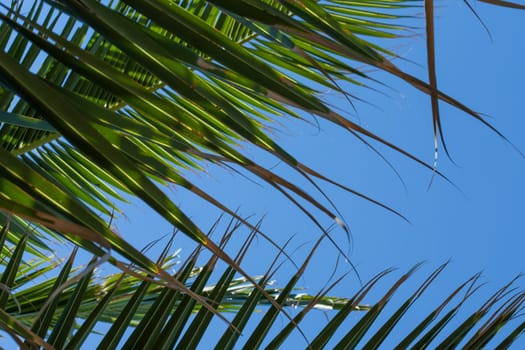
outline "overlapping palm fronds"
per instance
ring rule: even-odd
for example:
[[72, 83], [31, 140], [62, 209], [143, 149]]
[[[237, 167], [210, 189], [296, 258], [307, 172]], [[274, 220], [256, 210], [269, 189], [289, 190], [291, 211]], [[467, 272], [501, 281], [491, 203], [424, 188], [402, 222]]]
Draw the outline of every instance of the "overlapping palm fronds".
[[[410, 310], [439, 277], [447, 265], [443, 265], [434, 271], [406, 298], [400, 290], [418, 269], [420, 264], [394, 281], [382, 296], [379, 287], [394, 271], [388, 270], [380, 273], [349, 298], [329, 297], [328, 293], [344, 276], [315, 295], [309, 295], [296, 286], [311, 257], [307, 258], [300, 268], [282, 288], [275, 288], [270, 282], [279, 265], [277, 257], [264, 276], [253, 278], [282, 307], [293, 306], [302, 308], [284, 327], [278, 311], [246, 278], [235, 278], [235, 269], [219, 263], [214, 255], [201, 267], [196, 267], [203, 249], [198, 248], [183, 262], [179, 264], [177, 255], [168, 255], [170, 244], [158, 258], [164, 269], [175, 269], [174, 276], [194, 292], [202, 296], [221, 313], [235, 315], [228, 322], [211, 323], [216, 316], [189, 296], [169, 287], [123, 273], [101, 276], [94, 269], [95, 258], [85, 267], [74, 267], [77, 257], [75, 248], [67, 261], [57, 262], [49, 258], [40, 258], [24, 263], [23, 258], [26, 240], [17, 244], [1, 279], [3, 288], [0, 297], [2, 328], [20, 342], [20, 335], [26, 340], [20, 346], [65, 349], [81, 349], [94, 344], [98, 334], [99, 348], [182, 349], [195, 348], [202, 343], [222, 349], [244, 346], [251, 348], [279, 348], [290, 336], [297, 343], [297, 337], [304, 337], [305, 347], [320, 349], [325, 347], [346, 349], [361, 348], [376, 348], [391, 337], [399, 340], [398, 349], [413, 347], [420, 349], [432, 344], [447, 348], [453, 348], [461, 344], [479, 348], [492, 341], [500, 327], [523, 311], [525, 294], [515, 288], [513, 281], [496, 292], [477, 310], [468, 316], [457, 312], [474, 293], [481, 293], [478, 273], [441, 300], [434, 300], [431, 312], [413, 325], [407, 325]], [[314, 309], [329, 311], [334, 315], [315, 335], [302, 333], [301, 322], [311, 317]], [[516, 329], [507, 329], [490, 344], [512, 344], [523, 330], [523, 325], [517, 325]], [[256, 234], [254, 230], [236, 256], [236, 262], [240, 264]], [[237, 223], [229, 225], [223, 235], [221, 248], [241, 225]], [[217, 327], [223, 329], [223, 335], [214, 340], [216, 345], [209, 344], [208, 333], [217, 334]], [[369, 294], [379, 295], [378, 300], [369, 305], [362, 302], [370, 299]], [[218, 280], [211, 285], [210, 276], [222, 270]], [[460, 325], [455, 328], [445, 327], [450, 321]], [[59, 266], [59, 275], [52, 273]], [[102, 324], [104, 332], [96, 331]]]
[[[232, 258], [173, 203], [158, 185], [177, 184], [232, 216], [270, 241], [270, 238], [186, 178], [186, 169], [199, 169], [206, 162], [222, 165], [261, 179], [295, 203], [330, 238], [313, 214], [302, 205], [308, 203], [343, 226], [336, 209], [315, 199], [313, 195], [250, 158], [241, 146], [246, 143], [258, 147], [316, 185], [321, 179], [396, 213], [393, 209], [312, 170], [280, 146], [265, 129], [276, 119], [311, 114], [344, 128], [364, 142], [380, 142], [432, 170], [430, 165], [334, 111], [316, 90], [328, 88], [346, 97], [350, 105], [358, 99], [358, 92], [348, 92], [341, 84], [367, 85], [368, 77], [360, 66], [375, 67], [401, 78], [432, 97], [436, 145], [441, 131], [438, 100], [457, 106], [491, 128], [478, 113], [438, 90], [433, 67], [433, 53], [429, 50], [429, 84], [400, 70], [390, 61], [391, 53], [373, 43], [372, 38], [394, 38], [403, 27], [403, 19], [413, 2], [400, 0], [346, 1], [279, 0], [195, 1], [145, 0], [123, 1], [66, 0], [3, 2], [0, 16], [0, 209], [10, 226], [5, 225], [1, 235], [16, 249], [1, 248], [6, 266], [2, 276], [1, 327], [30, 346], [78, 348], [97, 321], [118, 320], [103, 345], [108, 347], [120, 343], [124, 327], [135, 325], [135, 332], [127, 341], [129, 347], [171, 348], [175, 345], [192, 347], [198, 343], [211, 317], [233, 305], [240, 308], [229, 330], [218, 344], [222, 347], [233, 347], [241, 328], [259, 301], [266, 300], [269, 312], [246, 342], [257, 345], [265, 338], [276, 348], [299, 322], [297, 318], [275, 338], [268, 340], [266, 332], [284, 305], [302, 302], [289, 297], [300, 273], [281, 291], [266, 290], [268, 275], [257, 281], [242, 270], [239, 258]], [[173, 226], [213, 253], [210, 263], [188, 283], [195, 261], [187, 261], [187, 267], [174, 276], [111, 230], [108, 223], [126, 192], [144, 201]], [[35, 278], [50, 269], [38, 266], [49, 263], [41, 235], [68, 240], [95, 255], [97, 263], [107, 261], [124, 272], [123, 278], [108, 278], [109, 290], [92, 281], [90, 270], [65, 288], [65, 281], [71, 279], [72, 257], [57, 276], [38, 289], [23, 288], [22, 257], [28, 253], [40, 260], [31, 264]], [[443, 347], [461, 341], [484, 313], [505, 294], [503, 305], [469, 342], [476, 346], [487, 341], [502, 324], [522, 310], [523, 294], [506, 295], [504, 290], [446, 339]], [[405, 276], [372, 308], [341, 341], [340, 348], [348, 348], [359, 342]], [[378, 279], [374, 280], [353, 298], [336, 302], [342, 309], [327, 328], [312, 341], [313, 348], [326, 343], [335, 333], [339, 321], [354, 310]], [[433, 279], [435, 275], [368, 341], [370, 349], [381, 342], [402, 313]], [[405, 339], [407, 345], [413, 341], [429, 342], [442, 329], [436, 325], [424, 334], [436, 311]], [[217, 259], [227, 263], [227, 270], [215, 288], [205, 291], [206, 280]], [[243, 290], [248, 297], [233, 304], [227, 302], [237, 272], [249, 283]], [[310, 296], [300, 319], [312, 308], [333, 299]], [[175, 330], [182, 330], [197, 302], [201, 307], [185, 335]], [[427, 11], [428, 44], [432, 48], [432, 11]], [[509, 334], [509, 342], [524, 332], [521, 326]], [[116, 311], [110, 306], [126, 301], [126, 306]], [[164, 334], [149, 341], [143, 334]], [[446, 324], [455, 311], [437, 321]], [[37, 235], [25, 225], [38, 225]], [[74, 318], [85, 320], [77, 330]], [[162, 322], [151, 324], [161, 316]]]
[[[5, 9], [2, 19], [4, 42], [12, 41], [2, 60], [2, 81], [9, 89], [4, 91], [5, 121], [2, 125], [3, 149], [19, 157], [3, 156], [3, 166], [11, 170], [4, 178], [8, 183], [3, 208], [59, 231], [68, 222], [73, 222], [68, 238], [97, 254], [103, 253], [85, 240], [95, 241], [124, 255], [132, 262], [150, 269], [156, 269], [135, 251], [102, 227], [102, 223], [90, 209], [109, 215], [114, 206], [110, 197], [121, 199], [115, 189], [134, 193], [186, 234], [219, 254], [217, 247], [150, 180], [175, 183], [234, 216], [232, 211], [187, 180], [182, 170], [205, 161], [233, 166], [261, 178], [286, 195], [311, 202], [321, 211], [340, 222], [333, 210], [288, 181], [245, 156], [237, 144], [249, 142], [265, 150], [307, 177], [326, 179], [322, 175], [306, 167], [278, 145], [263, 129], [269, 117], [283, 115], [299, 116], [298, 109], [324, 117], [356, 132], [376, 137], [337, 114], [318, 98], [307, 82], [290, 79], [287, 68], [293, 67], [298, 76], [342, 92], [336, 80], [365, 77], [343, 58], [334, 55], [320, 33], [322, 28], [334, 36], [334, 24], [343, 32], [335, 36], [347, 44], [347, 51], [376, 60], [384, 60], [373, 46], [349, 31], [359, 25], [365, 35], [390, 36], [400, 25], [377, 22], [395, 16], [378, 12], [373, 4], [355, 13], [347, 5], [327, 4], [327, 17], [340, 20], [325, 27], [303, 13], [304, 20], [290, 17], [295, 8], [286, 2], [262, 3], [260, 11], [271, 13], [272, 23], [260, 20], [261, 13], [240, 16], [254, 5], [238, 3], [237, 13], [222, 2], [142, 2], [124, 3], [37, 1], [26, 12]], [[38, 180], [40, 193], [36, 193], [23, 177]], [[402, 2], [384, 2], [390, 10], [403, 6]], [[52, 199], [63, 198], [60, 204]]]

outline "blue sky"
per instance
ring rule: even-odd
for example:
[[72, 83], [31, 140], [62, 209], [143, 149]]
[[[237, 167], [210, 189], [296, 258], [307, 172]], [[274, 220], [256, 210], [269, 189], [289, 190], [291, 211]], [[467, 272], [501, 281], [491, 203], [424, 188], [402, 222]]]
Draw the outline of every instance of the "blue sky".
[[[469, 116], [441, 103], [444, 133], [453, 161], [448, 160], [441, 146], [438, 167], [460, 190], [438, 178], [427, 188], [432, 176], [431, 172], [383, 147], [377, 147], [400, 173], [406, 188], [384, 161], [345, 131], [322, 122], [319, 129], [298, 121], [282, 120], [275, 138], [299, 159], [328, 176], [389, 205], [410, 219], [408, 223], [380, 208], [325, 184], [323, 187], [339, 208], [351, 228], [351, 258], [364, 281], [390, 266], [400, 268], [394, 275], [398, 277], [419, 261], [427, 262], [400, 296], [407, 296], [434, 268], [450, 259], [451, 263], [429, 292], [414, 308], [409, 320], [418, 320], [463, 281], [482, 270], [484, 282], [488, 283], [472, 301], [473, 309], [493, 292], [525, 269], [523, 257], [524, 236], [525, 161], [508, 143]], [[437, 10], [436, 33], [437, 67], [439, 88], [482, 114], [519, 149], [525, 152], [525, 118], [523, 111], [525, 73], [521, 67], [525, 46], [521, 36], [525, 28], [522, 13], [478, 3], [474, 6], [492, 34], [492, 41], [476, 18], [462, 2], [442, 2]], [[430, 101], [428, 97], [400, 81], [377, 72], [372, 75], [388, 84], [380, 89], [386, 96], [360, 88], [356, 93], [374, 106], [358, 103], [355, 121], [430, 163], [434, 161]], [[255, 215], [253, 222], [265, 215], [263, 230], [282, 244], [295, 233], [290, 250], [300, 246], [294, 255], [300, 262], [321, 232], [286, 199], [266, 185], [257, 185], [233, 173], [210, 167], [207, 174], [195, 174], [190, 177], [233, 209], [239, 207], [242, 215]], [[139, 247], [170, 232], [171, 228], [138, 203], [125, 209], [127, 218], [117, 221], [119, 231]], [[330, 244], [323, 244], [300, 284], [314, 293], [326, 283], [335, 263], [336, 252]], [[171, 196], [205, 230], [220, 213], [178, 189], [174, 189]], [[387, 44], [404, 58], [425, 65], [425, 38], [420, 35]], [[263, 241], [257, 241], [245, 263], [246, 270], [254, 275], [263, 273], [276, 252]], [[351, 274], [329, 294], [350, 297], [360, 286], [355, 274]], [[426, 68], [398, 60], [397, 64], [426, 81]], [[326, 322], [325, 314], [318, 312], [303, 329], [317, 328]], [[345, 250], [349, 247], [342, 229], [335, 229], [332, 234]], [[352, 112], [346, 101], [331, 94], [327, 96], [337, 107]], [[292, 266], [286, 265], [276, 278], [283, 285], [293, 271]], [[174, 244], [183, 248], [183, 257], [191, 251], [191, 243], [182, 240]], [[299, 348], [305, 345], [299, 336], [288, 345]], [[269, 164], [275, 164], [277, 171], [287, 172], [278, 162], [264, 159]], [[350, 271], [349, 265], [341, 264], [338, 272]], [[324, 226], [332, 222], [318, 213]], [[308, 189], [307, 184], [296, 178], [297, 183]], [[372, 293], [367, 301], [371, 303], [377, 295]], [[248, 149], [255, 156], [259, 155], [256, 150]]]

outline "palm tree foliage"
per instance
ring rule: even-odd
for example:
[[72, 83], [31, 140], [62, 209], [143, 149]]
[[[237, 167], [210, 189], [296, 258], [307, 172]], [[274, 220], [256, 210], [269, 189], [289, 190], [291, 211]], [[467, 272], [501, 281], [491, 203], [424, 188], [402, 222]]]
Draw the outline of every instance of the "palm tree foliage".
[[[64, 263], [50, 258], [40, 258], [27, 262], [22, 261], [27, 235], [15, 247], [2, 276], [3, 285], [12, 289], [2, 291], [2, 327], [18, 341], [21, 347], [41, 346], [45, 348], [76, 349], [82, 346], [98, 322], [111, 324], [101, 337], [99, 349], [127, 348], [154, 349], [194, 348], [206, 338], [206, 332], [214, 313], [200, 305], [190, 296], [141, 276], [137, 277], [125, 273], [97, 276], [93, 266], [75, 267], [76, 249]], [[330, 297], [326, 295], [341, 279], [320, 291], [318, 295], [309, 295], [295, 287], [311, 257], [306, 260], [283, 288], [276, 288], [271, 285], [271, 278], [279, 267], [279, 254], [264, 276], [254, 278], [267, 294], [274, 297], [280, 307], [302, 307], [279, 332], [268, 333], [283, 309], [274, 308], [247, 278], [235, 278], [235, 269], [218, 265], [218, 258], [212, 255], [202, 267], [195, 267], [202, 249], [198, 248], [176, 270], [174, 277], [201, 296], [221, 313], [235, 313], [228, 323], [222, 323], [223, 333], [214, 346], [218, 348], [232, 348], [243, 343], [249, 348], [258, 347], [264, 342], [268, 348], [278, 348], [310, 313], [311, 309], [334, 310], [335, 315], [319, 332], [315, 337], [303, 335], [312, 349], [322, 348], [330, 343], [337, 348], [355, 348], [366, 335], [365, 347], [376, 348], [398, 327], [403, 327], [403, 316], [409, 309], [437, 279], [447, 264], [441, 266], [430, 274], [408, 297], [401, 297], [399, 289], [419, 269], [419, 264], [393, 281], [385, 293], [372, 305], [361, 304], [393, 270], [386, 270], [377, 275], [350, 298]], [[474, 348], [480, 348], [489, 342], [503, 325], [523, 309], [524, 294], [516, 290], [513, 281], [488, 297], [481, 307], [465, 317], [454, 330], [440, 336], [438, 344], [442, 348], [453, 348], [462, 342]], [[415, 348], [424, 348], [434, 340], [445, 326], [456, 319], [458, 311], [481, 286], [478, 273], [460, 285], [442, 300], [436, 301], [428, 315], [416, 325], [410, 333], [401, 337], [397, 348], [404, 349], [411, 345]], [[177, 261], [176, 253], [168, 256], [169, 243], [157, 261], [165, 269], [171, 269]], [[221, 247], [225, 246], [234, 233], [242, 227], [241, 223], [230, 223], [222, 234]], [[265, 315], [255, 322], [254, 330], [243, 339], [239, 336], [257, 310]], [[523, 323], [498, 342], [501, 347], [511, 344], [523, 329]], [[256, 234], [254, 229], [234, 259], [239, 265]], [[389, 309], [388, 304], [397, 292], [401, 304]], [[342, 338], [336, 331], [343, 325], [347, 327], [350, 322], [351, 326]], [[213, 271], [221, 273], [218, 282], [209, 285]], [[61, 271], [51, 278], [41, 279], [59, 266]], [[360, 314], [359, 318], [348, 321], [349, 315]], [[124, 333], [130, 325], [134, 330], [130, 333]], [[25, 344], [19, 340], [17, 336], [25, 337]]]
[[[358, 88], [371, 82], [362, 65], [389, 72], [431, 96], [436, 152], [441, 134], [439, 100], [457, 107], [498, 133], [481, 115], [437, 89], [433, 55], [433, 2], [425, 0], [429, 78], [429, 84], [397, 68], [390, 59], [396, 55], [373, 43], [375, 38], [396, 38], [409, 8], [420, 4], [399, 0], [328, 1], [256, 0], [222, 1], [154, 1], [36, 0], [2, 5], [0, 32], [0, 207], [3, 217], [2, 243], [1, 328], [29, 347], [77, 348], [98, 322], [114, 322], [103, 341], [102, 348], [117, 346], [129, 324], [135, 327], [124, 346], [142, 348], [195, 347], [213, 316], [225, 318], [219, 311], [237, 311], [218, 347], [232, 347], [257, 304], [268, 302], [265, 315], [246, 342], [252, 346], [265, 341], [272, 349], [280, 344], [312, 308], [324, 306], [340, 310], [322, 332], [310, 342], [313, 349], [325, 345], [351, 311], [368, 310], [341, 340], [337, 348], [353, 348], [370, 329], [367, 347], [373, 348], [382, 342], [406, 311], [442, 270], [438, 268], [384, 324], [373, 323], [391, 297], [413, 271], [404, 274], [378, 302], [369, 307], [360, 306], [364, 297], [387, 272], [366, 284], [352, 299], [327, 298], [328, 289], [315, 296], [302, 296], [293, 290], [309, 259], [280, 291], [268, 285], [275, 266], [259, 279], [245, 274], [240, 263], [250, 242], [233, 258], [224, 248], [232, 232], [226, 231], [220, 244], [212, 240], [158, 186], [174, 183], [222, 210], [276, 246], [267, 234], [188, 180], [185, 172], [211, 162], [260, 179], [287, 197], [310, 217], [343, 257], [344, 253], [317, 220], [318, 214], [305, 209], [308, 203], [346, 229], [329, 199], [323, 203], [285, 177], [262, 165], [244, 151], [243, 145], [250, 144], [282, 162], [321, 191], [320, 182], [327, 182], [397, 214], [393, 209], [306, 166], [278, 144], [267, 130], [282, 117], [301, 118], [308, 113], [339, 126], [372, 148], [374, 142], [384, 144], [429, 169], [433, 167], [336, 112], [321, 96], [320, 89], [330, 89], [347, 98], [349, 105], [358, 100]], [[213, 254], [201, 270], [195, 268], [197, 252], [173, 275], [163, 265], [166, 255], [155, 262], [110, 229], [110, 220], [127, 193], [141, 199], [175, 227]], [[480, 347], [522, 309], [524, 294], [508, 286], [501, 289], [454, 331], [439, 338], [443, 349], [464, 341], [471, 347]], [[417, 349], [432, 341], [477, 287], [475, 277], [463, 284], [403, 340], [399, 349], [415, 343]], [[74, 270], [74, 254], [52, 279], [40, 280], [57, 262], [46, 254], [48, 239], [68, 240], [94, 256], [90, 268]], [[92, 277], [93, 267], [107, 263], [123, 271], [119, 276]], [[277, 336], [267, 337], [267, 332], [280, 312], [291, 322]], [[219, 260], [226, 264], [225, 271], [213, 288], [206, 285]], [[523, 324], [509, 331], [501, 346], [511, 342], [523, 332]], [[282, 305], [300, 304], [305, 307], [294, 318]], [[356, 94], [347, 92], [349, 84], [356, 87]], [[510, 2], [490, 1], [511, 8]], [[278, 249], [285, 259], [289, 259], [285, 249]], [[447, 305], [451, 308], [444, 316], [440, 313]]]

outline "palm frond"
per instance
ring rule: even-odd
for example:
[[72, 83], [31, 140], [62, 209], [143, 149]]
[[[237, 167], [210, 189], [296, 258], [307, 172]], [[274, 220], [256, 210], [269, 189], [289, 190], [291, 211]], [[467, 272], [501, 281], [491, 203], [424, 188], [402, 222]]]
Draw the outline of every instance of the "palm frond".
[[[67, 238], [100, 256], [107, 247], [141, 267], [156, 271], [157, 267], [103, 226], [98, 213], [108, 216], [119, 207], [108, 196], [121, 199], [112, 187], [134, 194], [146, 202], [173, 225], [226, 260], [232, 262], [154, 183], [176, 183], [229, 213], [234, 212], [186, 180], [180, 172], [189, 167], [198, 168], [202, 162], [225, 163], [251, 173], [269, 183], [303, 208], [298, 200], [309, 202], [338, 223], [342, 222], [330, 207], [318, 201], [305, 191], [244, 155], [239, 145], [248, 142], [263, 149], [306, 177], [324, 177], [300, 163], [273, 140], [264, 129], [268, 114], [298, 116], [296, 109], [319, 115], [350, 130], [386, 142], [332, 111], [306, 83], [291, 78], [287, 70], [278, 69], [278, 61], [297, 68], [303, 79], [328, 82], [328, 86], [341, 92], [337, 82], [346, 72], [364, 77], [359, 71], [342, 63], [336, 66], [323, 58], [334, 57], [317, 31], [325, 31], [368, 59], [380, 60], [381, 55], [371, 44], [351, 33], [346, 27], [352, 20], [339, 21], [331, 17], [349, 12], [348, 6], [309, 4], [310, 9], [304, 11], [287, 2], [269, 2], [261, 5], [263, 10], [272, 14], [274, 23], [261, 22], [257, 13], [253, 12], [254, 18], [239, 16], [244, 10], [240, 4], [236, 11], [223, 4], [198, 1], [175, 3], [146, 1], [101, 3], [94, 1], [78, 2], [36, 1], [26, 14], [8, 8], [1, 16], [5, 42], [13, 38], [12, 52], [0, 53], [0, 68], [5, 89], [5, 117], [14, 121], [2, 123], [7, 140], [3, 148], [18, 158], [5, 154], [3, 166], [11, 171], [3, 177], [8, 196], [2, 200], [2, 208], [60, 232], [68, 225]], [[380, 25], [368, 19], [381, 17], [375, 3], [370, 5], [370, 11], [354, 13], [352, 18], [363, 17], [362, 26], [371, 28]], [[283, 56], [264, 59], [256, 47], [262, 43], [280, 46]], [[381, 33], [396, 31], [400, 25], [381, 24]], [[27, 173], [39, 184], [37, 193], [32, 184], [23, 180]], [[397, 3], [384, 2], [389, 12], [398, 7]], [[328, 20], [322, 20], [311, 11], [321, 11]], [[310, 43], [309, 47], [295, 45], [296, 40]], [[384, 36], [373, 31], [366, 35]], [[365, 199], [369, 197], [348, 189]]]
[[[524, 310], [525, 293], [515, 287], [516, 280], [512, 281], [487, 298], [483, 304], [469, 314], [458, 312], [476, 294], [481, 293], [480, 275], [476, 274], [439, 300], [433, 299], [434, 309], [414, 324], [410, 311], [420, 306], [417, 302], [434, 286], [448, 264], [439, 267], [407, 294], [405, 285], [422, 265], [417, 265], [400, 277], [392, 277], [393, 270], [383, 271], [368, 282], [352, 296], [346, 298], [327, 296], [327, 292], [342, 279], [313, 296], [298, 288], [296, 284], [312, 256], [306, 258], [300, 270], [291, 277], [283, 288], [276, 288], [270, 284], [275, 267], [269, 266], [266, 275], [254, 278], [280, 306], [291, 311], [299, 307], [301, 311], [283, 327], [277, 320], [283, 309], [276, 309], [246, 277], [234, 278], [236, 272], [230, 267], [221, 265], [213, 255], [203, 267], [195, 267], [202, 248], [198, 248], [182, 263], [175, 264], [177, 256], [167, 254], [169, 245], [159, 257], [164, 260], [164, 268], [178, 267], [175, 276], [189, 288], [198, 293], [222, 314], [235, 313], [230, 325], [221, 322], [210, 324], [216, 316], [189, 296], [169, 287], [151, 283], [141, 278], [120, 273], [97, 277], [92, 268], [73, 267], [76, 257], [74, 251], [56, 276], [55, 262], [49, 259], [41, 262], [51, 268], [18, 271], [13, 288], [1, 310], [5, 317], [1, 327], [27, 345], [37, 344], [51, 348], [75, 349], [82, 348], [82, 344], [94, 344], [89, 336], [97, 327], [105, 324], [107, 329], [98, 346], [106, 349], [121, 348], [163, 349], [195, 347], [219, 327], [224, 327], [224, 335], [217, 340], [217, 347], [227, 349], [240, 347], [255, 348], [263, 345], [268, 348], [278, 348], [290, 338], [305, 337], [305, 347], [316, 349], [327, 347], [341, 349], [376, 348], [383, 344], [398, 344], [397, 348], [448, 348], [462, 346], [480, 347], [512, 344], [523, 332], [523, 326], [513, 320]], [[324, 312], [330, 319], [315, 335], [303, 334], [301, 323], [311, 317], [317, 317], [318, 312]], [[252, 245], [253, 231], [237, 254], [240, 259]], [[223, 243], [239, 228], [240, 222], [225, 228]], [[22, 266], [19, 259], [13, 257], [11, 265]], [[220, 275], [215, 283], [210, 284], [210, 276]], [[257, 309], [265, 315], [257, 318]], [[446, 325], [452, 323], [457, 324], [454, 329]], [[385, 282], [390, 287], [383, 291]], [[378, 301], [370, 302], [373, 295]], [[53, 276], [42, 279], [43, 274]], [[9, 273], [6, 268], [2, 278]], [[516, 324], [515, 328], [503, 326]], [[250, 335], [240, 335], [248, 330]]]

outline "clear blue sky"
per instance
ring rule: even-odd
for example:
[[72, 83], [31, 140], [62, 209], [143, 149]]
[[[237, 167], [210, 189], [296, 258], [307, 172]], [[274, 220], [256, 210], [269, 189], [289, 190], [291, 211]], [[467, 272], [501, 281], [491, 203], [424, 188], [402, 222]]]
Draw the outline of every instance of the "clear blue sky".
[[[429, 171], [383, 147], [378, 147], [400, 173], [406, 185], [407, 191], [385, 162], [343, 130], [322, 123], [320, 130], [300, 122], [283, 120], [276, 138], [299, 159], [328, 176], [391, 206], [409, 218], [410, 224], [377, 207], [327, 185], [322, 186], [338, 206], [352, 231], [352, 259], [364, 281], [388, 267], [398, 267], [397, 277], [418, 262], [427, 262], [406, 290], [405, 296], [438, 265], [450, 259], [451, 264], [423, 299], [414, 308], [410, 320], [418, 320], [459, 284], [477, 272], [483, 271], [483, 281], [488, 283], [472, 304], [478, 306], [493, 292], [525, 269], [523, 250], [525, 246], [525, 205], [525, 160], [499, 137], [464, 113], [441, 104], [445, 137], [455, 164], [448, 160], [441, 147], [438, 168], [459, 187], [461, 192], [437, 177], [427, 192], [431, 175]], [[438, 82], [442, 90], [482, 113], [520, 149], [525, 152], [525, 116], [523, 110], [525, 72], [522, 67], [525, 42], [522, 38], [525, 28], [524, 14], [479, 3], [474, 6], [492, 34], [493, 42], [475, 17], [462, 2], [443, 2], [437, 11], [436, 34]], [[256, 220], [265, 214], [263, 229], [282, 244], [295, 233], [290, 250], [307, 242], [294, 256], [300, 261], [320, 232], [310, 221], [280, 195], [266, 185], [260, 186], [217, 168], [209, 168], [209, 174], [195, 174], [190, 177], [233, 209], [239, 207], [242, 215], [255, 214]], [[360, 89], [358, 95], [376, 106], [358, 104], [359, 120], [362, 125], [396, 143], [429, 163], [433, 161], [433, 146], [430, 101], [428, 97], [403, 83], [379, 73], [373, 76], [388, 83], [391, 88], [380, 88], [387, 96]], [[171, 228], [137, 203], [125, 209], [128, 220], [118, 221], [119, 232], [139, 246], [170, 232]], [[324, 244], [300, 284], [313, 293], [323, 286], [334, 265], [336, 253], [332, 246]], [[208, 228], [219, 213], [178, 189], [171, 197], [186, 210], [202, 228]], [[425, 65], [424, 37], [417, 36], [387, 44], [404, 58]], [[245, 263], [246, 270], [254, 275], [263, 273], [276, 252], [262, 241], [257, 241]], [[329, 294], [350, 297], [359, 287], [357, 279], [352, 274]], [[396, 61], [399, 66], [426, 80], [426, 69], [411, 63]], [[325, 323], [325, 314], [319, 313], [303, 326], [306, 331]], [[286, 264], [276, 280], [283, 285], [293, 269]], [[347, 243], [343, 231], [337, 228], [333, 234], [346, 251]], [[345, 100], [328, 96], [340, 108], [351, 110]], [[183, 257], [191, 251], [190, 242], [180, 241], [174, 245], [183, 247]], [[299, 349], [306, 344], [297, 336], [289, 346]], [[348, 271], [349, 265], [343, 265], [338, 271]], [[322, 224], [329, 225], [331, 220], [324, 218]], [[298, 179], [298, 183], [308, 189], [308, 185]]]

